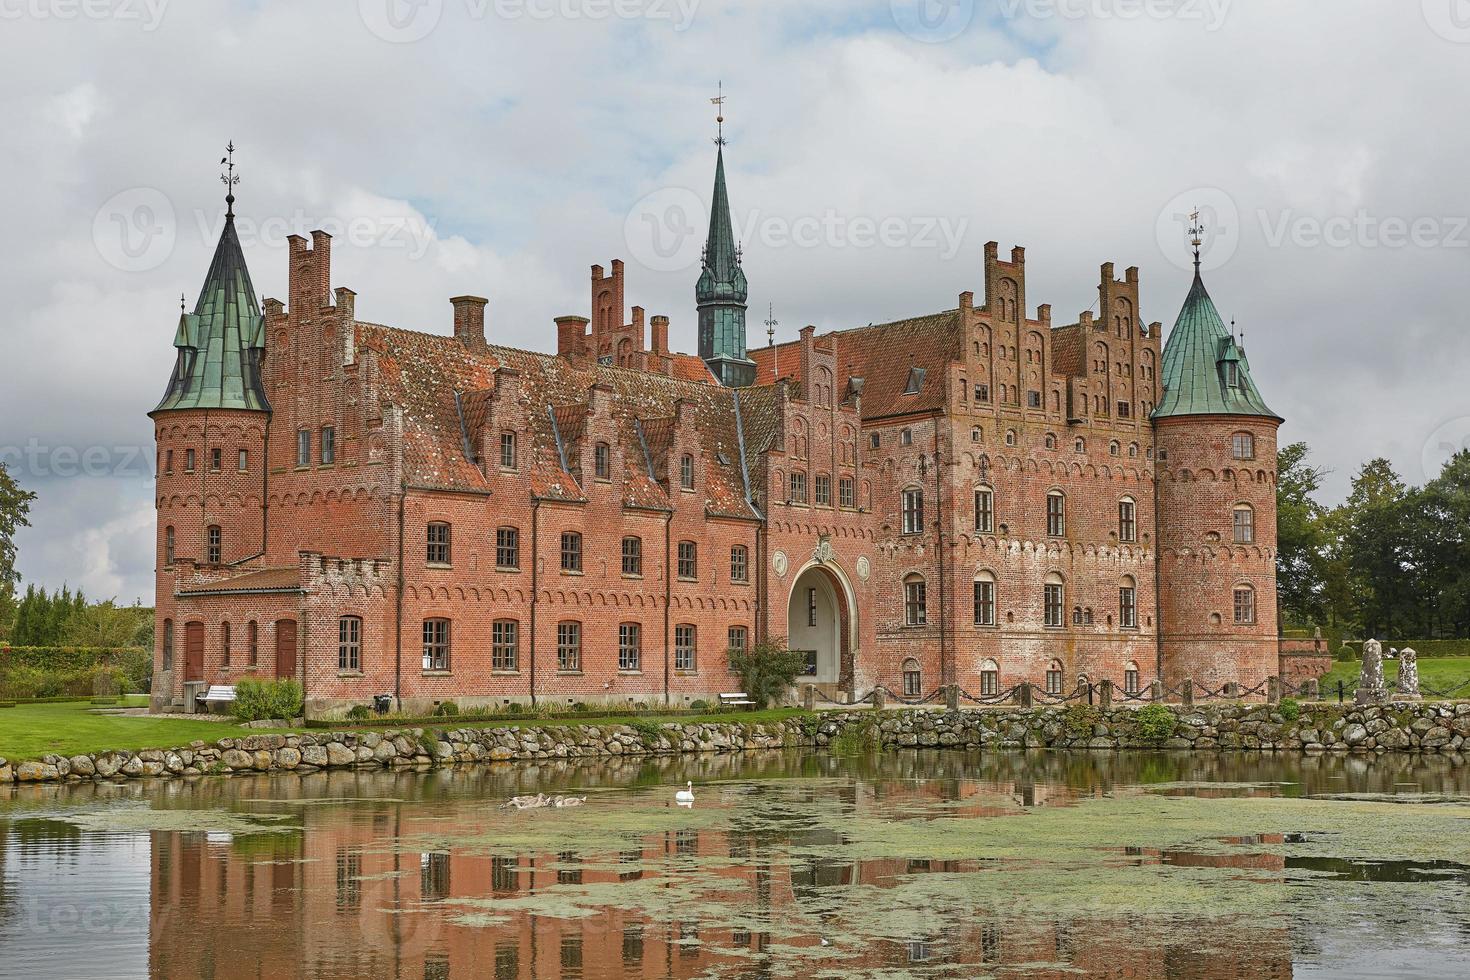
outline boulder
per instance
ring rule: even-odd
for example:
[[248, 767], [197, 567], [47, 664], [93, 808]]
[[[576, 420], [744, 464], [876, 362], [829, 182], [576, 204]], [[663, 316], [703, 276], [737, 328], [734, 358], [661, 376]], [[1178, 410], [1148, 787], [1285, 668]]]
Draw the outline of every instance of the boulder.
[[300, 752], [300, 760], [302, 764], [317, 767], [327, 766], [328, 762], [328, 752], [326, 747], [316, 744], [302, 745]]
[[302, 762], [302, 753], [299, 749], [287, 746], [277, 750], [275, 754], [276, 761], [279, 766], [286, 769], [294, 769]]
[[95, 774], [96, 770], [93, 760], [89, 755], [80, 754], [70, 758], [68, 761], [70, 772], [80, 777], [89, 777]]
[[15, 769], [15, 779], [20, 782], [38, 782], [58, 779], [59, 774], [57, 768], [53, 765], [38, 761], [27, 761], [19, 764]]
[[7, 764], [0, 764], [0, 784], [5, 784], [13, 782], [15, 778], [12, 767]]
[[230, 748], [224, 752], [220, 761], [229, 769], [233, 771], [243, 771], [252, 768], [253, 760], [251, 754], [243, 749]]
[[355, 752], [339, 742], [329, 742], [325, 747], [327, 765], [337, 767], [350, 765], [355, 762], [357, 757]]

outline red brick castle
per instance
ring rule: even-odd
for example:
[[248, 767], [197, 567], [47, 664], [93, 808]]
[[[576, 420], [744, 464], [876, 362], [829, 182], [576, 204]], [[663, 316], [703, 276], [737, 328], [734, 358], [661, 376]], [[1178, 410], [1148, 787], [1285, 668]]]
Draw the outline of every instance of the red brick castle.
[[1138, 270], [1102, 265], [1097, 315], [1054, 326], [1048, 304], [1028, 312], [1024, 250], [985, 246], [981, 302], [968, 290], [942, 312], [746, 349], [747, 284], [731, 225], [721, 150], [696, 301], [699, 356], [669, 350], [670, 319], [625, 306], [625, 266], [592, 266], [590, 316], [557, 317], [555, 355], [497, 345], [484, 297], [453, 297], [452, 333], [428, 334], [360, 320], [353, 290], [331, 284], [331, 236], [291, 237], [288, 297], [257, 302], [230, 211], [194, 311], [178, 319], [176, 368], [156, 409], [158, 538], [155, 709], [177, 709], [201, 687], [253, 675], [299, 679], [313, 715], [337, 713], [386, 693], [407, 709], [594, 702], [684, 703], [738, 688], [726, 652], [771, 636], [807, 652], [809, 677], [832, 697], [882, 686], [914, 696], [953, 682], [979, 697], [1028, 680], [1045, 692], [1071, 692], [1082, 677], [1138, 691], [1155, 679], [1255, 685], [1277, 670], [1275, 455], [1279, 419], [1259, 397], [1244, 352], [1219, 317], [1198, 273], [1166, 346], [1160, 324], [1141, 321]]

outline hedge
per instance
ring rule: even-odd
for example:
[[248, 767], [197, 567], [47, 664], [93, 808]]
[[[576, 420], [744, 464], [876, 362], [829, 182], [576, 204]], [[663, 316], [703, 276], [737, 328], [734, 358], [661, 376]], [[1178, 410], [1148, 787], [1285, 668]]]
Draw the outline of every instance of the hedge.
[[109, 655], [115, 664], [121, 656], [145, 654], [151, 662], [152, 651], [147, 648], [133, 647], [111, 648], [58, 646], [20, 646], [0, 645], [0, 665], [27, 666], [45, 670], [79, 670], [94, 666], [103, 655]]
[[[1399, 649], [1412, 648], [1420, 658], [1470, 658], [1470, 639], [1431, 639], [1387, 640], [1381, 639], [1385, 654], [1390, 647]], [[1348, 641], [1345, 645], [1351, 649], [1355, 658], [1360, 658], [1364, 640]]]
[[0, 696], [16, 699], [67, 697], [92, 697], [99, 674], [111, 674], [110, 685], [122, 693], [145, 691], [152, 672], [152, 650], [145, 648], [20, 647], [0, 646]]

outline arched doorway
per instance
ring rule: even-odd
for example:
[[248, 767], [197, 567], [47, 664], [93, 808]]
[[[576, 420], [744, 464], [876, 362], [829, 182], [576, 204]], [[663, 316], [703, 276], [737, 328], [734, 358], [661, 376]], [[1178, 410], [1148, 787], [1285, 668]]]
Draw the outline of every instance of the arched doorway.
[[788, 605], [788, 645], [790, 649], [807, 653], [807, 671], [802, 681], [820, 684], [838, 684], [850, 678], [852, 648], [850, 640], [852, 621], [848, 596], [850, 592], [838, 569], [826, 564], [811, 564], [795, 577]]

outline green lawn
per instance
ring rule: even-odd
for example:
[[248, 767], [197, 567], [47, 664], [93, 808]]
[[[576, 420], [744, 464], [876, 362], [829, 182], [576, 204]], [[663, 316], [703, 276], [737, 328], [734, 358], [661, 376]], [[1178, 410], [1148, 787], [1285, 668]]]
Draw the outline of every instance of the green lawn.
[[233, 724], [193, 720], [185, 716], [120, 716], [97, 713], [89, 701], [23, 705], [0, 709], [0, 757], [12, 763], [53, 753], [67, 755], [118, 749], [168, 748], [187, 744], [193, 740], [213, 741], [243, 734], [259, 734], [259, 730], [247, 730]]
[[[1429, 696], [1429, 690], [1448, 691], [1470, 683], [1470, 658], [1420, 658], [1418, 662], [1421, 688]], [[1330, 673], [1321, 678], [1322, 695], [1335, 700], [1337, 681], [1342, 680], [1349, 698], [1355, 689], [1360, 669], [1359, 662], [1337, 662]], [[1385, 680], [1391, 684], [1397, 679], [1398, 660], [1385, 660]], [[1470, 698], [1470, 687], [1458, 692], [1454, 697], [1463, 699]]]

